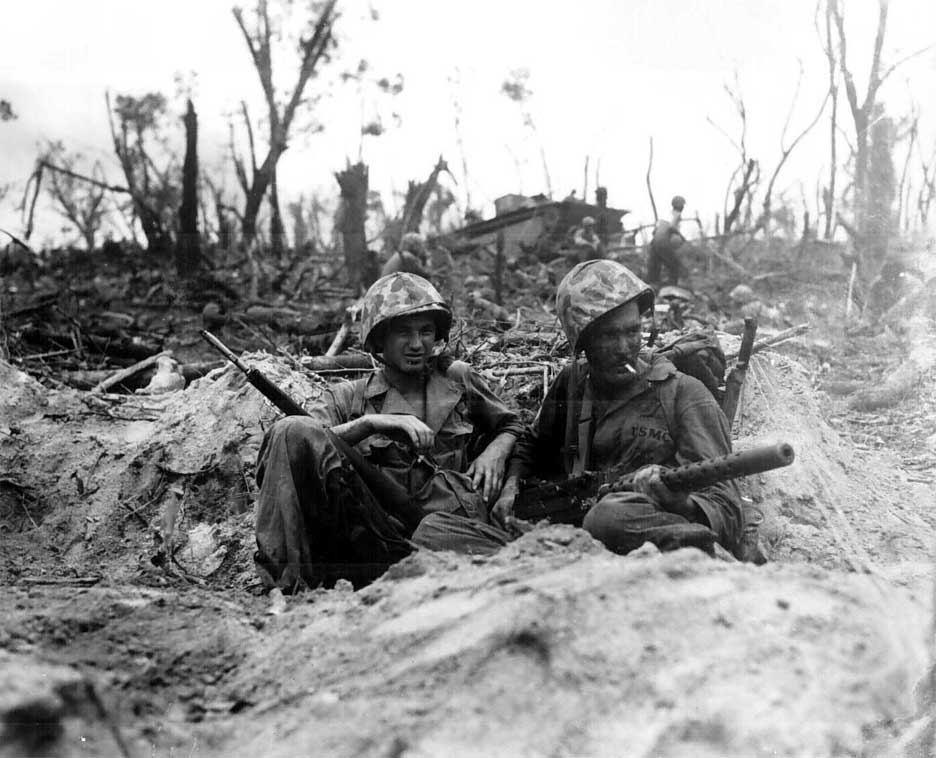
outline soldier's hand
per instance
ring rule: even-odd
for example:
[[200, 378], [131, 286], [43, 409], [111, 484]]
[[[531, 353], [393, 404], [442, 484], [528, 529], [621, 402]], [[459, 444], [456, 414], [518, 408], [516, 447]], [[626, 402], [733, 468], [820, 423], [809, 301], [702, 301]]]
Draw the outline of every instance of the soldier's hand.
[[367, 416], [371, 425], [372, 432], [392, 435], [396, 433], [405, 435], [417, 450], [427, 450], [431, 448], [434, 440], [434, 433], [426, 424], [414, 415], [406, 414], [373, 414]]
[[694, 504], [688, 500], [688, 492], [680, 490], [671, 490], [662, 480], [661, 475], [664, 470], [661, 466], [654, 464], [639, 469], [634, 475], [633, 490], [646, 495], [669, 512], [689, 518], [694, 510]]
[[505, 482], [498, 498], [491, 508], [490, 517], [493, 524], [507, 530], [513, 518], [514, 505], [519, 489], [517, 478], [509, 477]]
[[480, 492], [484, 501], [489, 502], [501, 487], [504, 477], [506, 465], [506, 456], [503, 452], [492, 445], [485, 449], [470, 465], [465, 473], [471, 478], [473, 486]]

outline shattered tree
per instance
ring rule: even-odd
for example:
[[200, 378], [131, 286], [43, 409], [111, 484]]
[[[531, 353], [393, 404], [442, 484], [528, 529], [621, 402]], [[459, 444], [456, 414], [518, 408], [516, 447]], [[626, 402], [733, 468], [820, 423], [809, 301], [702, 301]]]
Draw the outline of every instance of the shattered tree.
[[365, 225], [367, 210], [368, 178], [368, 168], [364, 163], [351, 164], [335, 175], [340, 188], [341, 208], [336, 226], [341, 236], [346, 271], [349, 285], [356, 294], [366, 285], [362, 278], [366, 268], [367, 248]]
[[176, 247], [176, 270], [180, 276], [193, 276], [200, 266], [200, 239], [198, 227], [198, 168], [197, 145], [198, 128], [197, 115], [192, 102], [189, 98], [184, 119], [186, 142], [186, 148], [182, 172], [182, 201], [179, 211], [179, 235]]

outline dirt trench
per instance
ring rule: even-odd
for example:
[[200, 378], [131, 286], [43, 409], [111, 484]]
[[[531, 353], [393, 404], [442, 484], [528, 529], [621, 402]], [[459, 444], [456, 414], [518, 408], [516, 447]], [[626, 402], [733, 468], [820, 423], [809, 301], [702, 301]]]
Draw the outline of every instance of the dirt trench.
[[[795, 446], [798, 461], [790, 468], [749, 478], [742, 489], [764, 512], [763, 538], [771, 562], [762, 567], [713, 561], [690, 549], [663, 556], [648, 548], [626, 557], [613, 556], [580, 531], [558, 526], [535, 531], [487, 560], [444, 555], [414, 555], [359, 593], [345, 585], [284, 600], [251, 595], [253, 464], [262, 431], [277, 415], [232, 368], [219, 370], [175, 395], [158, 398], [47, 391], [6, 365], [0, 378], [11, 388], [0, 429], [0, 581], [0, 681], [21, 682], [16, 699], [0, 700], [5, 720], [0, 755], [124, 755], [535, 756], [920, 755], [928, 695], [923, 683], [929, 663], [935, 517], [930, 486], [916, 480], [893, 449], [858, 450], [834, 420], [835, 401], [814, 392], [815, 372], [795, 350], [762, 353], [750, 371], [736, 446], [784, 438]], [[322, 392], [322, 385], [269, 356], [256, 356], [259, 366], [303, 402]], [[25, 720], [44, 725], [38, 743], [16, 726]], [[918, 397], [932, 398], [933, 376], [928, 375]]]

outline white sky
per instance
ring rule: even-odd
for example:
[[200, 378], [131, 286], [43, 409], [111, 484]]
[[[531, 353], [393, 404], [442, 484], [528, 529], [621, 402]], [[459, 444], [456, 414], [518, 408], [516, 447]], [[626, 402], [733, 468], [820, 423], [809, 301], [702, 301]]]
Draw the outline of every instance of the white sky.
[[[633, 209], [635, 222], [652, 219], [644, 181], [650, 135], [654, 138], [653, 187], [661, 211], [675, 192], [687, 196], [689, 216], [698, 212], [709, 225], [722, 206], [726, 183], [737, 161], [734, 147], [705, 120], [708, 115], [736, 138], [737, 118], [722, 87], [737, 71], [749, 114], [749, 150], [769, 175], [779, 155], [779, 136], [802, 61], [806, 74], [790, 130], [791, 138], [813, 117], [826, 89], [826, 68], [813, 25], [815, 0], [499, 0], [339, 0], [344, 63], [368, 58], [375, 73], [403, 73], [407, 87], [392, 107], [402, 115], [402, 125], [362, 144], [373, 188], [382, 190], [391, 208], [390, 189], [404, 189], [409, 178], [424, 178], [441, 152], [458, 178], [459, 200], [469, 188], [473, 203], [490, 215], [494, 198], [505, 193], [546, 191], [536, 143], [523, 128], [517, 108], [498, 91], [511, 68], [530, 69], [531, 108], [546, 153], [556, 198], [582, 188], [584, 156], [591, 156], [590, 196], [596, 159], [613, 206]], [[0, 207], [0, 226], [19, 233], [23, 226], [16, 208], [42, 139], [60, 139], [70, 148], [105, 161], [112, 181], [122, 182], [111, 154], [103, 93], [175, 92], [174, 73], [197, 71], [195, 99], [200, 119], [200, 152], [205, 170], [221, 165], [227, 142], [227, 114], [245, 97], [257, 116], [262, 112], [260, 87], [227, 0], [82, 0], [0, 0], [5, 35], [0, 50], [0, 97], [11, 101], [20, 119], [0, 125], [0, 182], [17, 185]], [[362, 100], [353, 84], [331, 89], [316, 113], [327, 129], [319, 135], [295, 135], [279, 166], [282, 202], [316, 191], [331, 198], [338, 192], [332, 173], [358, 156], [361, 116], [384, 106], [384, 124], [390, 124], [388, 104], [367, 93]], [[936, 53], [931, 51], [902, 67], [888, 82], [883, 95], [895, 115], [906, 113], [911, 93], [920, 106], [927, 155], [936, 141]], [[931, 0], [892, 0], [884, 58], [887, 63], [936, 40], [936, 4]], [[778, 185], [799, 203], [801, 185], [813, 209], [818, 179], [827, 177], [828, 127], [825, 118], [787, 163]], [[851, 29], [849, 55], [862, 93], [876, 18], [877, 0], [845, 0]], [[470, 181], [464, 182], [454, 131], [454, 97], [458, 96]], [[35, 240], [41, 242], [63, 225], [46, 211]], [[291, 50], [277, 51], [285, 81], [292, 82]], [[379, 22], [364, 21], [372, 4], [381, 13]], [[850, 119], [843, 99], [839, 108], [846, 129]]]

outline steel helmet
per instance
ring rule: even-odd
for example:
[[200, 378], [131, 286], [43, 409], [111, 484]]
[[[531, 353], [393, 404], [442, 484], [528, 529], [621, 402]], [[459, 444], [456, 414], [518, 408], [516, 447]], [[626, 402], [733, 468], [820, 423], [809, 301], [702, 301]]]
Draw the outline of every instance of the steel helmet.
[[639, 312], [644, 313], [654, 306], [654, 293], [650, 287], [626, 267], [618, 262], [605, 259], [597, 259], [578, 264], [565, 276], [558, 286], [556, 302], [558, 319], [575, 354], [582, 349], [581, 336], [589, 326], [602, 316], [623, 305], [636, 300]]
[[405, 251], [419, 253], [423, 252], [425, 248], [425, 241], [422, 235], [417, 232], [407, 232], [401, 237], [400, 250]]
[[671, 203], [671, 207], [675, 210], [681, 212], [684, 207], [686, 202], [685, 198], [679, 195], [677, 195], [672, 198]]
[[585, 216], [582, 220], [582, 226], [594, 226], [596, 222], [592, 216]]
[[657, 294], [657, 298], [664, 301], [681, 300], [689, 302], [694, 299], [693, 293], [685, 288], [675, 285], [665, 285], [658, 290]]
[[729, 296], [730, 299], [741, 304], [746, 304], [756, 299], [756, 297], [751, 287], [745, 284], [739, 284], [730, 291]]
[[432, 314], [435, 318], [437, 326], [437, 339], [447, 340], [453, 317], [451, 309], [436, 289], [426, 279], [414, 274], [398, 272], [383, 277], [374, 282], [363, 297], [361, 317], [361, 335], [364, 348], [373, 354], [379, 350], [379, 346], [374, 343], [377, 336], [379, 327], [391, 319], [399, 317], [425, 313]]

